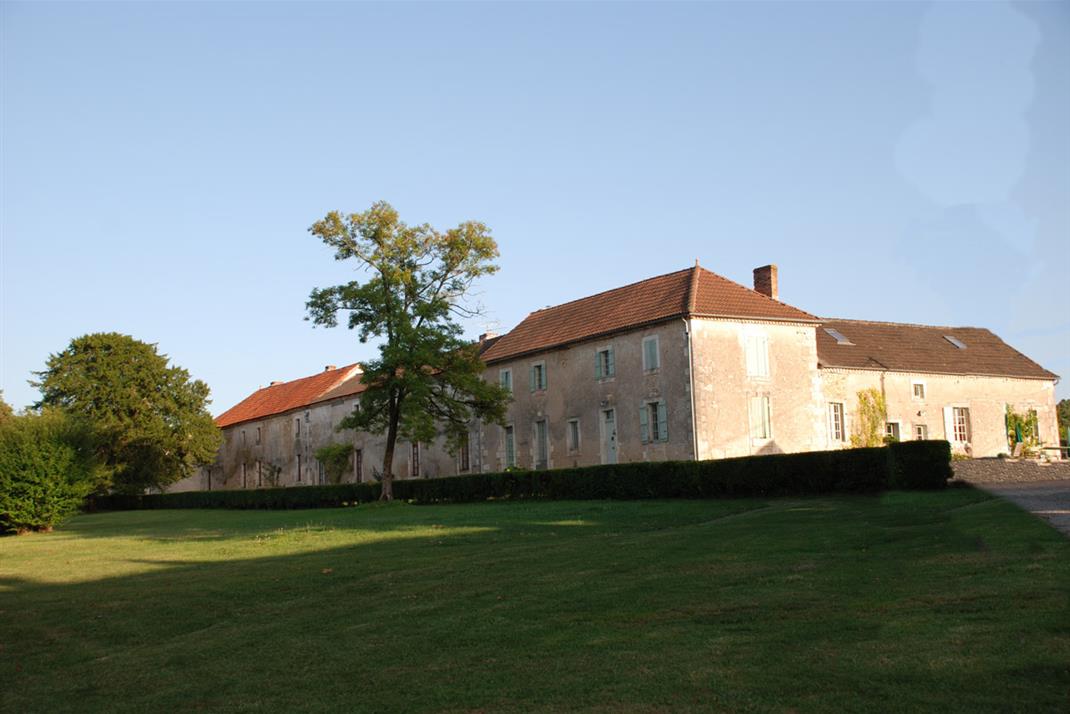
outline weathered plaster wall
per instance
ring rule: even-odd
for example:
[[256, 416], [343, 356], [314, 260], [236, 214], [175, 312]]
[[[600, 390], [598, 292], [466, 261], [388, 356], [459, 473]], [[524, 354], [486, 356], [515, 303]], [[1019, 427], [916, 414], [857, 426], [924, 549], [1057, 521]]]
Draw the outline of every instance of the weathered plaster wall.
[[[821, 402], [821, 384], [817, 369], [815, 328], [811, 325], [770, 322], [746, 322], [697, 318], [690, 320], [695, 358], [695, 403], [699, 459], [707, 459], [770, 453], [793, 452], [821, 449], [825, 441], [825, 428]], [[754, 439], [751, 435], [749, 399], [762, 394], [769, 395], [772, 439]], [[746, 340], [748, 335], [762, 335], [766, 338], [768, 358], [768, 377], [751, 377], [747, 375]]]
[[[901, 440], [914, 439], [914, 425], [922, 424], [927, 427], [929, 438], [951, 440], [954, 450], [978, 457], [993, 456], [1009, 451], [1005, 429], [1005, 413], [1008, 404], [1020, 414], [1034, 408], [1037, 412], [1042, 442], [1049, 445], [1057, 443], [1054, 381], [977, 376], [959, 376], [826, 368], [820, 370], [826, 415], [830, 401], [843, 403], [847, 422], [847, 440], [839, 444], [829, 439], [823, 449], [849, 445], [849, 436], [853, 431], [857, 420], [858, 392], [869, 387], [884, 391], [889, 421], [900, 422]], [[971, 440], [970, 444], [954, 443], [953, 434], [948, 434], [945, 427], [944, 407], [968, 407], [970, 411]], [[925, 384], [925, 398], [920, 399], [913, 397], [913, 385], [917, 381]]]
[[[617, 433], [617, 462], [689, 459], [693, 456], [687, 341], [684, 321], [680, 319], [625, 333], [490, 365], [486, 373], [487, 380], [498, 383], [501, 370], [512, 369], [513, 397], [506, 420], [514, 428], [517, 466], [531, 468], [535, 465], [535, 422], [546, 419], [549, 431], [549, 468], [600, 464], [607, 460], [605, 411], [614, 410]], [[640, 410], [646, 401], [665, 400], [668, 426], [666, 442], [641, 443]], [[506, 468], [503, 428], [491, 424], [481, 430], [483, 471], [496, 471]], [[643, 371], [643, 340], [652, 335], [658, 338], [660, 365], [655, 371]], [[614, 350], [615, 376], [596, 379], [596, 352], [610, 347]], [[547, 389], [534, 391], [530, 390], [530, 366], [544, 361], [547, 371]], [[570, 450], [567, 441], [568, 420], [578, 419], [580, 432], [579, 448]]]
[[[320, 475], [315, 453], [322, 446], [347, 442], [361, 451], [363, 481], [373, 480], [375, 474], [381, 474], [386, 438], [350, 430], [337, 431], [336, 426], [355, 408], [356, 397], [329, 401], [263, 419], [235, 425], [223, 430], [224, 442], [213, 466], [171, 486], [168, 491], [251, 488], [276, 486], [285, 487], [318, 484]], [[457, 459], [446, 451], [443, 438], [429, 444], [420, 444], [420, 477], [434, 477], [457, 473]], [[399, 441], [396, 446], [393, 468], [396, 478], [410, 478], [412, 449], [410, 441]], [[356, 482], [355, 463], [352, 457], [343, 482]], [[271, 483], [269, 465], [279, 468], [277, 482]], [[258, 427], [261, 431], [259, 445], [256, 438]], [[241, 471], [243, 463], [245, 467], [245, 480]]]

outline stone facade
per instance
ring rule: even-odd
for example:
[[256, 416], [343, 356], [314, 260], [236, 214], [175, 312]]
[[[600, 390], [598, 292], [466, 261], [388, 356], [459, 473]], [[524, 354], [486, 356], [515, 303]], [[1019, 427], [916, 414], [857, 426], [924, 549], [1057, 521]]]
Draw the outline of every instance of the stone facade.
[[[1054, 385], [1057, 378], [983, 329], [823, 320], [778, 301], [776, 265], [756, 269], [754, 291], [696, 267], [670, 274], [533, 313], [509, 335], [480, 342], [488, 381], [510, 385], [513, 397], [504, 426], [473, 424], [464, 453], [448, 454], [443, 439], [419, 446], [417, 466], [412, 443], [398, 442], [393, 467], [396, 478], [431, 477], [519, 468], [558, 468], [620, 462], [705, 459], [847, 447], [858, 423], [858, 392], [873, 388], [885, 395], [889, 432], [901, 439], [948, 439], [956, 451], [974, 456], [993, 456], [1009, 451], [1004, 418], [1007, 408], [1036, 413], [1042, 443], [1057, 443]], [[343, 481], [371, 481], [379, 476], [386, 437], [336, 429], [359, 401], [359, 366], [354, 365], [260, 390], [221, 416], [225, 440], [214, 465], [174, 486], [173, 490], [315, 485], [328, 480], [314, 453], [322, 446], [351, 443], [354, 452]], [[970, 374], [971, 366], [1008, 377]], [[941, 369], [903, 368], [921, 364]]]

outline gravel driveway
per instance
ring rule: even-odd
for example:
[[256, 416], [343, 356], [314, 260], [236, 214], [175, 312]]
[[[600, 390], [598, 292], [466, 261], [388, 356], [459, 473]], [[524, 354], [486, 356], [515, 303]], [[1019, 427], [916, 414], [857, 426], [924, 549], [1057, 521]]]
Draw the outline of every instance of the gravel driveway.
[[1007, 499], [1050, 523], [1057, 529], [1070, 537], [1070, 461], [1053, 464], [1040, 464], [1036, 462], [1004, 459], [975, 459], [954, 462], [955, 478], [968, 482], [991, 493]]

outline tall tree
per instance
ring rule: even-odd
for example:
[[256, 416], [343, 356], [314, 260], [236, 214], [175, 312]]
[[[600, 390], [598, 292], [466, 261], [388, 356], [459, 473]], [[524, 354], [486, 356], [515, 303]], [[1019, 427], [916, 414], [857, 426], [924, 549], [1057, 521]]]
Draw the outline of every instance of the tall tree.
[[167, 356], [158, 354], [155, 346], [118, 333], [97, 333], [75, 338], [66, 349], [49, 357], [46, 370], [36, 373], [41, 381], [31, 383], [40, 389], [42, 398], [36, 407], [54, 407], [88, 420], [96, 432], [99, 457], [115, 490], [126, 492], [140, 492], [149, 487], [162, 488], [186, 476], [196, 467], [213, 461], [221, 441], [221, 434], [207, 410], [209, 390], [204, 381], [192, 380], [185, 369], [169, 365]]
[[462, 341], [458, 318], [477, 314], [479, 309], [469, 304], [473, 283], [480, 277], [496, 272], [497, 246], [485, 224], [467, 221], [443, 233], [427, 225], [410, 226], [401, 221], [395, 208], [380, 201], [365, 212], [346, 215], [333, 211], [308, 230], [335, 251], [335, 260], [353, 261], [370, 275], [366, 280], [313, 290], [306, 305], [309, 319], [319, 326], [337, 326], [339, 314], [347, 314], [347, 327], [357, 329], [362, 344], [373, 338], [381, 339], [378, 358], [364, 363], [362, 381], [366, 386], [357, 408], [340, 426], [386, 435], [382, 482], [382, 499], [391, 500], [395, 447], [399, 438], [416, 442], [427, 441], [444, 432], [451, 452], [462, 443], [474, 418], [502, 424], [509, 394], [499, 386], [483, 381], [484, 368], [476, 345]]

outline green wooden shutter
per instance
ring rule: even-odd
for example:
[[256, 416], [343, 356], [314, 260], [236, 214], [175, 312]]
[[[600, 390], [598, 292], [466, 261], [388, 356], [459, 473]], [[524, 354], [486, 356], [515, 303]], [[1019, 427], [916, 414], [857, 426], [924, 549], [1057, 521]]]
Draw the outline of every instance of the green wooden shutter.
[[657, 405], [657, 441], [667, 441], [667, 413], [665, 401], [659, 401]]
[[648, 405], [644, 403], [641, 407], [640, 414], [641, 438], [641, 443], [647, 443], [650, 441], [649, 436], [648, 411]]
[[596, 379], [603, 379], [602, 368], [601, 352], [596, 351], [595, 356], [595, 373]]
[[532, 365], [529, 369], [530, 385], [530, 391], [534, 392], [537, 388], [536, 379], [536, 374], [535, 367]]
[[614, 376], [615, 372], [614, 356], [614, 352], [612, 348], [609, 348], [607, 352], [607, 376]]

